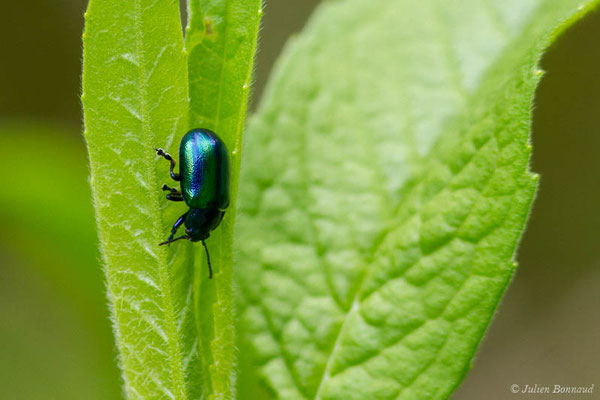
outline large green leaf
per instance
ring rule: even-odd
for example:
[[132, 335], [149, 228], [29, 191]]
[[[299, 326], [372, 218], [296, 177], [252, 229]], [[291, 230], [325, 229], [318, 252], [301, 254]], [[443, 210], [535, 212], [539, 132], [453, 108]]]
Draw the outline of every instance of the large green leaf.
[[[241, 179], [237, 242], [240, 247], [237, 272], [242, 293], [244, 345], [253, 351], [252, 363], [268, 389], [279, 398], [354, 399], [445, 399], [465, 375], [478, 344], [515, 269], [514, 252], [529, 211], [537, 179], [528, 169], [531, 148], [528, 141], [534, 92], [542, 73], [537, 66], [543, 50], [559, 33], [591, 8], [591, 2], [575, 11], [579, 1], [519, 0], [500, 2], [473, 0], [465, 1], [347, 0], [324, 3], [301, 35], [286, 50], [259, 111], [249, 127]], [[256, 385], [256, 379], [247, 367], [241, 383], [242, 390]], [[555, 24], [571, 16], [557, 28]]]
[[[91, 164], [91, 180], [113, 316], [127, 396], [131, 398], [161, 398], [194, 399], [204, 397], [233, 398], [235, 377], [234, 312], [232, 290], [232, 231], [239, 166], [240, 146], [250, 77], [260, 15], [260, 1], [201, 2], [191, 1], [185, 52], [177, 2], [92, 0], [87, 11], [84, 53], [83, 98], [87, 139]], [[175, 219], [185, 211], [185, 204], [167, 204], [160, 187], [168, 180], [168, 163], [157, 157], [153, 149], [160, 146], [176, 156], [180, 137], [192, 126], [214, 129], [227, 143], [232, 158], [232, 206], [222, 225], [208, 242], [215, 270], [214, 280], [208, 281], [203, 248], [187, 241], [168, 247], [158, 247], [168, 234]]]

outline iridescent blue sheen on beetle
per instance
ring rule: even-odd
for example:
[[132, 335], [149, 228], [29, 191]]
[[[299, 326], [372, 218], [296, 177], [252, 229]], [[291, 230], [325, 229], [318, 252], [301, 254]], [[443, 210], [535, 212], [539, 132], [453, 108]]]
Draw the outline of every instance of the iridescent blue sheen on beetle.
[[[206, 251], [210, 277], [212, 278], [212, 268], [210, 262], [209, 253], [205, 241], [210, 235], [211, 231], [218, 227], [230, 202], [229, 189], [229, 158], [227, 148], [221, 139], [212, 131], [205, 129], [192, 129], [182, 138], [179, 149], [180, 172], [175, 174], [174, 169], [176, 164], [173, 158], [161, 149], [155, 149], [158, 155], [170, 161], [170, 176], [176, 181], [180, 181], [180, 190], [163, 185], [162, 190], [171, 192], [165, 197], [172, 201], [184, 201], [190, 209], [177, 219], [167, 240], [159, 245], [169, 244], [180, 239], [187, 239], [193, 242], [202, 241]], [[187, 229], [185, 235], [174, 238], [177, 231], [183, 223]]]

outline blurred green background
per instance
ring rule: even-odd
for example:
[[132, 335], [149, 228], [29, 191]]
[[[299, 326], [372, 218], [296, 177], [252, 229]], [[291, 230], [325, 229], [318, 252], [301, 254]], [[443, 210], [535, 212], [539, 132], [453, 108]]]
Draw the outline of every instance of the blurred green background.
[[[80, 86], [81, 36], [86, 0], [31, 0], [24, 2], [0, 2], [0, 56], [0, 147], [2, 151], [0, 173], [0, 388], [4, 399], [121, 399], [120, 377], [104, 292], [87, 177], [88, 167], [81, 133]], [[597, 360], [600, 353], [600, 290], [600, 177], [598, 113], [600, 106], [600, 53], [597, 40], [600, 35], [600, 13], [596, 13], [569, 31], [546, 55], [542, 64], [547, 73], [538, 89], [534, 118], [534, 170], [542, 175], [540, 189], [518, 255], [520, 266], [483, 343], [471, 371], [452, 399], [545, 398], [549, 395], [511, 395], [509, 385], [587, 385], [596, 384], [595, 393], [584, 398], [600, 398], [600, 367]], [[257, 103], [273, 63], [289, 36], [302, 28], [318, 0], [267, 0], [257, 61], [252, 106]]]

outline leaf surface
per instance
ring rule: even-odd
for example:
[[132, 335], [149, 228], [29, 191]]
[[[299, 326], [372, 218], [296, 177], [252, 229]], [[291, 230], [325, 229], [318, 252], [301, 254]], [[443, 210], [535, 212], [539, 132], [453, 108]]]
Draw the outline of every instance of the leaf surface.
[[163, 183], [167, 183], [168, 163], [156, 156], [155, 147], [171, 149], [177, 146], [177, 140], [186, 131], [188, 111], [187, 70], [178, 6], [175, 2], [92, 0], [87, 10], [84, 43], [83, 102], [85, 114], [86, 137], [91, 163], [91, 182], [108, 289], [127, 397], [131, 399], [188, 399], [201, 397], [202, 383], [198, 373], [201, 361], [197, 347], [197, 335], [193, 310], [193, 262], [190, 242], [182, 246], [158, 247], [168, 234], [170, 226], [182, 210], [167, 206], [160, 188]]
[[262, 381], [274, 397], [293, 399], [446, 399], [468, 371], [473, 355], [515, 270], [514, 253], [537, 186], [537, 178], [528, 169], [530, 154], [529, 136], [533, 95], [542, 73], [537, 66], [543, 51], [561, 32], [592, 8], [591, 2], [575, 11], [579, 1], [515, 0], [503, 2], [475, 1], [346, 0], [322, 4], [303, 33], [285, 50], [259, 111], [249, 125], [241, 181], [236, 242], [239, 246], [238, 275], [242, 294], [243, 344], [254, 353], [250, 361], [258, 377], [247, 371], [240, 383], [242, 392]]
[[197, 294], [196, 313], [199, 324], [199, 335], [203, 353], [207, 356], [205, 373], [211, 378], [207, 381], [211, 393], [218, 398], [233, 398], [235, 391], [236, 348], [235, 343], [235, 310], [233, 296], [233, 223], [235, 215], [242, 138], [253, 63], [262, 8], [260, 0], [190, 0], [188, 5], [189, 15], [185, 44], [188, 55], [190, 106], [190, 127], [199, 127], [211, 129], [224, 141], [230, 153], [231, 171], [231, 202], [220, 228], [213, 232], [208, 242], [215, 271], [215, 282], [207, 282]]

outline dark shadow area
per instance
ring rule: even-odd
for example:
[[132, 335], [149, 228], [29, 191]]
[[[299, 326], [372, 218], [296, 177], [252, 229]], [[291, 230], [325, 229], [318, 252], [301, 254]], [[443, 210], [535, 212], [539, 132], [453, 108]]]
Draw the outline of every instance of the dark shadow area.
[[83, 26], [83, 15], [87, 1], [63, 0], [48, 1], [34, 0], [32, 1], [4, 1], [0, 3], [0, 14], [2, 22], [0, 26], [0, 54], [2, 58], [0, 65], [0, 118], [15, 118], [59, 121], [77, 127], [81, 122], [80, 109], [81, 38]]
[[270, 0], [264, 1], [264, 12], [259, 39], [259, 45], [255, 65], [253, 91], [251, 96], [249, 106], [252, 111], [256, 108], [260, 100], [272, 68], [273, 64], [290, 36], [300, 31], [316, 6], [321, 0], [304, 0], [300, 1], [294, 0]]

